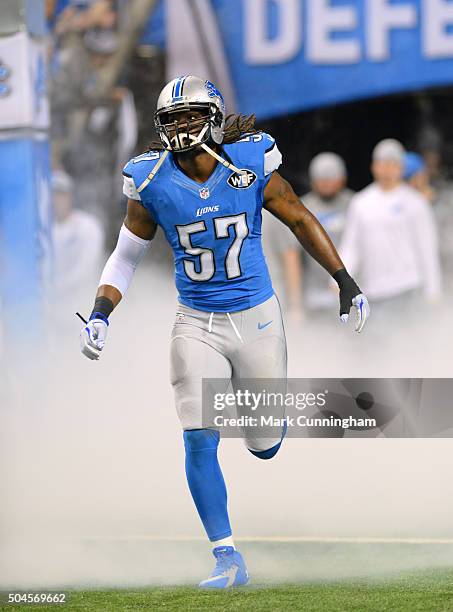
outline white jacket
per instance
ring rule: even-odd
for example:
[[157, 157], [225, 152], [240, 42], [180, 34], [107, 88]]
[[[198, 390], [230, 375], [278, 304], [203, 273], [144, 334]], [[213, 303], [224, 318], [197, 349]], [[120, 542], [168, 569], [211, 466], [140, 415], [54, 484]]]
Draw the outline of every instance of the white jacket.
[[355, 277], [363, 292], [371, 299], [383, 299], [395, 296], [413, 289], [422, 288], [426, 297], [433, 299], [439, 296], [441, 291], [441, 277], [437, 230], [433, 213], [428, 203], [421, 195], [408, 185], [402, 184], [390, 191], [384, 191], [374, 182], [353, 197], [348, 212], [347, 221], [340, 248], [340, 254], [350, 274]]

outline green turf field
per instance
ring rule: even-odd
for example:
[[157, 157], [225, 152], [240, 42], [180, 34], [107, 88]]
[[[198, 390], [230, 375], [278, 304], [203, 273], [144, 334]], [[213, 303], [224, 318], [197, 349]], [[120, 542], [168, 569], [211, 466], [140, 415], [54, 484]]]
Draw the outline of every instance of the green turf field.
[[[252, 577], [251, 585], [223, 592], [200, 591], [194, 586], [213, 569], [213, 561], [204, 541], [159, 541], [145, 538], [129, 539], [99, 539], [83, 540], [78, 548], [57, 551], [33, 561], [28, 568], [25, 563], [30, 557], [24, 556], [15, 573], [10, 573], [7, 587], [6, 565], [0, 579], [0, 610], [6, 612], [15, 610], [64, 611], [80, 610], [110, 612], [133, 610], [216, 610], [254, 612], [266, 611], [379, 612], [396, 611], [453, 612], [453, 543], [417, 542], [275, 541], [241, 541], [240, 548], [245, 554]], [[19, 592], [67, 592], [67, 604], [39, 605], [4, 604], [6, 591]]]
[[189, 587], [168, 587], [144, 589], [68, 591], [68, 604], [62, 605], [44, 606], [2, 605], [1, 611], [25, 610], [54, 611], [58, 609], [68, 611], [78, 610], [110, 612], [134, 610], [205, 611], [210, 610], [260, 612], [302, 610], [306, 612], [369, 612], [405, 611], [442, 612], [453, 611], [453, 569], [404, 575], [391, 580], [378, 580], [368, 583], [364, 581], [298, 585], [261, 586], [256, 584], [225, 592], [208, 592]]

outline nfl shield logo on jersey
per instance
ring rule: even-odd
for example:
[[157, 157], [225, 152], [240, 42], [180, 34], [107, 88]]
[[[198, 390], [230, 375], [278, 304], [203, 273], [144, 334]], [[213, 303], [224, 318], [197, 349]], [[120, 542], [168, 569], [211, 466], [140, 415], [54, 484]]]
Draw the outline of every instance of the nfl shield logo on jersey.
[[209, 189], [206, 187], [199, 190], [199, 194], [202, 199], [206, 199], [209, 198], [210, 194]]

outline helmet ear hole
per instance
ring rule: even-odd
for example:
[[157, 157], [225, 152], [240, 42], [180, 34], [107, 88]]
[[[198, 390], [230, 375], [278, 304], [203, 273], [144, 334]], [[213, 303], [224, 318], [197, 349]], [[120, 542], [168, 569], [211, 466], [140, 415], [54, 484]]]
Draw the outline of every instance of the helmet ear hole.
[[222, 125], [223, 117], [221, 112], [217, 109], [216, 110], [214, 116], [214, 123], [215, 125], [220, 127]]

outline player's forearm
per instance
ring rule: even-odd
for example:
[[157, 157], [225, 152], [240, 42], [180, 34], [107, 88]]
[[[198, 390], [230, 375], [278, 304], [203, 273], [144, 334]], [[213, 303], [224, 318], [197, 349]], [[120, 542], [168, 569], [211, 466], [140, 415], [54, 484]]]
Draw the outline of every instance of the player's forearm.
[[104, 321], [108, 324], [108, 320], [110, 315], [116, 306], [119, 302], [121, 298], [121, 293], [119, 300], [116, 301], [116, 303], [106, 295], [104, 293], [104, 288], [111, 289], [116, 289], [108, 286], [102, 286], [98, 290], [93, 308], [89, 318], [91, 322], [91, 320], [96, 319], [100, 319]]
[[98, 318], [100, 314], [102, 319], [107, 321], [110, 315], [122, 299], [122, 294], [116, 287], [106, 284], [101, 284], [97, 290], [95, 302], [89, 319]]
[[345, 267], [336, 249], [325, 230], [316, 218], [306, 209], [296, 218], [291, 225], [292, 231], [306, 251], [328, 272], [333, 276], [337, 271]]
[[338, 270], [345, 268], [333, 244], [322, 226], [311, 212], [307, 209], [296, 195], [290, 184], [280, 176], [278, 172], [274, 172], [271, 177], [264, 191], [264, 206], [273, 214], [292, 230], [294, 234], [306, 251], [323, 267], [333, 276]]

